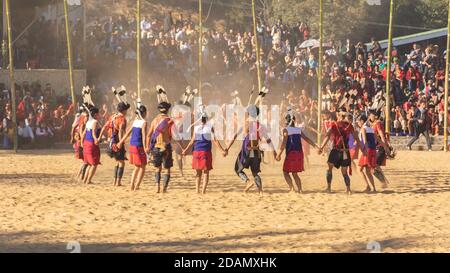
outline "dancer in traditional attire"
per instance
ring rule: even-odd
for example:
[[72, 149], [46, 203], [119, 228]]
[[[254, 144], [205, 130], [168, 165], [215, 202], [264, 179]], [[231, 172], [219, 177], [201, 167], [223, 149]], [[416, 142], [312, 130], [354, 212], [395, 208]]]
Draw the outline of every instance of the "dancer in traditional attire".
[[[295, 124], [296, 119], [294, 113], [293, 115], [292, 110], [288, 110], [288, 113], [285, 118], [286, 120], [286, 126], [283, 130], [283, 137], [281, 145], [278, 153], [276, 159], [280, 162], [282, 153], [286, 150], [286, 156], [283, 165], [283, 174], [287, 184], [288, 184], [291, 193], [295, 192], [302, 193], [302, 189], [301, 180], [298, 174], [299, 173], [304, 171], [304, 155], [302, 141], [303, 140], [307, 143], [313, 147], [317, 148], [317, 145], [310, 139], [302, 133], [302, 127], [296, 127]], [[293, 183], [293, 179], [297, 187], [296, 191]]]
[[[328, 161], [328, 168], [326, 176], [327, 182], [327, 187], [326, 192], [331, 193], [331, 187], [333, 175], [332, 172], [333, 168], [341, 168], [341, 172], [343, 176], [346, 187], [347, 194], [351, 194], [350, 178], [348, 169], [351, 165], [351, 159], [348, 144], [349, 135], [353, 135], [353, 137], [357, 143], [358, 149], [361, 149], [361, 144], [352, 124], [346, 121], [345, 118], [347, 114], [344, 110], [338, 113], [338, 121], [332, 123], [330, 129], [328, 130], [325, 138], [319, 149], [319, 154], [322, 153], [324, 148], [330, 139], [332, 139], [333, 147], [329, 154]], [[364, 156], [366, 151], [362, 151]]]
[[[246, 184], [244, 192], [246, 193], [255, 185], [256, 185], [261, 196], [263, 193], [263, 187], [261, 178], [259, 174], [261, 171], [260, 167], [262, 158], [261, 157], [260, 141], [263, 139], [269, 144], [275, 158], [277, 154], [272, 142], [270, 138], [267, 134], [267, 130], [259, 121], [260, 109], [256, 106], [264, 97], [268, 93], [265, 91], [261, 91], [254, 104], [250, 104], [247, 108], [247, 115], [243, 129], [242, 127], [234, 136], [231, 142], [228, 146], [226, 150], [227, 151], [231, 148], [239, 134], [243, 131], [244, 135], [244, 139], [242, 145], [241, 150], [238, 155], [235, 164], [235, 172]], [[246, 169], [250, 169], [254, 179], [252, 183], [244, 171]]]
[[75, 154], [75, 158], [81, 160], [82, 162], [76, 178], [83, 182], [88, 164], [84, 163], [83, 152], [83, 146], [81, 142], [81, 137], [86, 125], [88, 114], [85, 109], [85, 108], [80, 106], [78, 112], [72, 125], [71, 134], [71, 142], [73, 146]]
[[135, 165], [131, 178], [131, 190], [134, 191], [138, 190], [142, 182], [144, 175], [147, 163], [146, 147], [147, 143], [146, 139], [147, 123], [145, 120], [147, 113], [147, 108], [138, 101], [136, 105], [136, 117], [131, 126], [123, 137], [118, 144], [119, 148], [123, 147], [125, 140], [131, 135], [129, 150], [130, 156], [130, 164]]
[[[212, 144], [213, 142], [222, 152], [223, 156], [227, 156], [227, 152], [216, 139], [214, 133], [214, 127], [207, 123], [208, 117], [206, 113], [202, 111], [201, 116], [201, 124], [197, 125], [196, 126], [194, 122], [194, 129], [192, 138], [188, 145], [183, 150], [183, 155], [186, 155], [187, 151], [193, 146], [193, 150], [192, 167], [196, 172], [196, 190], [199, 195], [200, 193], [200, 187], [201, 189], [201, 193], [205, 195], [209, 179], [209, 172], [213, 169], [213, 165]], [[201, 187], [202, 181], [203, 177], [203, 184]]]
[[126, 90], [124, 86], [122, 86], [118, 89], [112, 88], [112, 90], [116, 98], [118, 99], [117, 112], [109, 118], [107, 122], [103, 128], [100, 135], [103, 135], [104, 131], [108, 131], [108, 137], [109, 141], [107, 149], [107, 153], [110, 157], [115, 159], [116, 163], [115, 168], [113, 173], [114, 179], [113, 186], [121, 186], [121, 183], [125, 168], [126, 152], [124, 145], [119, 148], [118, 144], [120, 140], [124, 137], [126, 131], [127, 125], [126, 115], [130, 105], [126, 100]]
[[367, 122], [368, 118], [364, 115], [363, 115], [358, 118], [358, 125], [360, 128], [360, 138], [363, 150], [365, 150], [365, 155], [360, 156], [359, 163], [360, 171], [362, 174], [366, 183], [366, 188], [365, 192], [376, 192], [376, 189], [372, 173], [377, 166], [376, 157], [376, 137], [373, 129]]
[[83, 145], [83, 150], [84, 162], [89, 165], [84, 178], [84, 184], [92, 184], [92, 179], [96, 172], [97, 167], [100, 163], [100, 150], [99, 146], [100, 138], [101, 127], [98, 123], [99, 116], [99, 109], [94, 106], [89, 109], [90, 115], [89, 119], [86, 124], [84, 132], [82, 137]]
[[162, 177], [163, 183], [163, 193], [167, 192], [170, 180], [171, 170], [173, 166], [172, 147], [171, 143], [172, 141], [172, 128], [174, 124], [173, 120], [168, 115], [171, 105], [168, 101], [167, 94], [162, 86], [157, 86], [158, 109], [160, 113], [154, 118], [150, 125], [150, 127], [146, 141], [147, 153], [150, 153], [151, 157], [151, 161], [156, 170], [155, 171], [155, 180], [157, 187], [157, 193], [160, 193], [161, 189], [160, 184]]
[[381, 182], [382, 188], [387, 188], [389, 183], [388, 179], [387, 179], [382, 170], [382, 166], [386, 166], [386, 162], [387, 156], [394, 158], [396, 153], [391, 153], [391, 151], [388, 138], [385, 132], [383, 124], [379, 118], [380, 117], [380, 113], [372, 109], [369, 113], [369, 120], [376, 136], [377, 142], [377, 146], [376, 151], [377, 149], [376, 157], [377, 165], [374, 171], [374, 176]]

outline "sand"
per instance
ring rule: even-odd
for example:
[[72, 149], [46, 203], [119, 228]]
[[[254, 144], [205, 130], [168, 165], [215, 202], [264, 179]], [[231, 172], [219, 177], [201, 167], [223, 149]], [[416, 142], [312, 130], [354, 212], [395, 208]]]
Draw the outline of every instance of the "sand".
[[203, 196], [195, 194], [195, 185], [189, 157], [187, 161], [189, 169], [183, 179], [175, 168], [169, 194], [156, 194], [152, 180], [153, 175], [149, 170], [140, 192], [131, 192], [128, 187], [130, 169], [127, 165], [124, 187], [112, 188], [112, 160], [102, 154], [102, 163], [92, 185], [82, 185], [73, 179], [73, 174], [78, 170], [79, 164], [70, 151], [26, 151], [15, 154], [0, 151], [0, 252], [70, 252], [66, 245], [71, 242], [79, 242], [82, 252], [368, 252], [368, 243], [374, 241], [378, 244], [383, 252], [450, 252], [450, 173], [449, 168], [450, 154], [441, 152], [399, 152], [396, 160], [388, 162], [386, 173], [391, 181], [390, 188], [382, 193], [374, 194], [363, 194], [364, 185], [358, 173], [353, 175], [352, 182], [355, 193], [351, 196], [344, 195], [343, 179], [335, 170], [334, 195], [320, 192], [325, 188], [325, 157], [312, 155], [306, 172], [301, 175], [306, 193], [301, 195], [287, 193], [287, 187], [281, 174], [281, 163], [263, 165], [262, 177], [266, 192], [262, 198], [254, 191], [247, 195], [242, 194], [244, 185], [232, 171], [236, 150], [227, 158], [216, 158], [207, 195]]

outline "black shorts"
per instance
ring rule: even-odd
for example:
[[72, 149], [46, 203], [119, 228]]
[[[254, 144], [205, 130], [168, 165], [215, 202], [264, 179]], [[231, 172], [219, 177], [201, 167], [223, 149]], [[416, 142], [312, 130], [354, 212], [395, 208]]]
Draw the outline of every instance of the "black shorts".
[[386, 161], [386, 153], [384, 147], [380, 146], [376, 148], [376, 162], [378, 166], [384, 166]]
[[153, 166], [157, 168], [162, 167], [166, 169], [173, 167], [172, 147], [169, 144], [162, 152], [160, 148], [155, 148], [151, 151], [152, 155], [152, 161]]
[[260, 166], [261, 164], [261, 152], [259, 151], [254, 151], [254, 156], [252, 157], [246, 157], [242, 163], [240, 161], [240, 154], [239, 154], [235, 164], [235, 169], [236, 173], [240, 173], [241, 172], [245, 169], [250, 169], [253, 175], [255, 175], [261, 172]]
[[123, 146], [117, 151], [113, 151], [111, 144], [109, 144], [107, 148], [106, 152], [109, 157], [119, 161], [123, 161], [127, 160], [126, 155], [126, 151], [124, 146]]
[[348, 150], [346, 151], [347, 155], [346, 159], [344, 161], [344, 151], [342, 150], [332, 149], [329, 155], [328, 159], [328, 163], [332, 164], [338, 169], [341, 167], [349, 167], [351, 164], [351, 160], [350, 153]]

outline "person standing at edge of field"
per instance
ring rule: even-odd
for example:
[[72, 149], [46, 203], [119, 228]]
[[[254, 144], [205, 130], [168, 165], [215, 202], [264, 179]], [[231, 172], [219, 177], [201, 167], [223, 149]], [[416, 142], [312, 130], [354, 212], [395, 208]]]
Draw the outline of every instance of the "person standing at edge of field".
[[427, 112], [426, 101], [421, 101], [419, 107], [413, 114], [413, 122], [415, 130], [415, 133], [413, 138], [408, 142], [407, 146], [408, 150], [412, 150], [412, 145], [418, 140], [421, 134], [423, 134], [426, 140], [428, 150], [430, 151], [432, 150], [431, 141], [429, 133], [429, 122], [430, 122], [428, 118]]

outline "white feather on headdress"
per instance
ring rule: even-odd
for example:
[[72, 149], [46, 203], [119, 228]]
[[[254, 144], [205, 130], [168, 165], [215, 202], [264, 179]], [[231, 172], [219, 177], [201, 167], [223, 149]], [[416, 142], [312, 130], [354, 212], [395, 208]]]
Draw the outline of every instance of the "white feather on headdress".
[[87, 105], [94, 106], [96, 106], [95, 105], [92, 100], [91, 94], [92, 90], [89, 86], [84, 86], [82, 90], [82, 93], [83, 103]]
[[185, 91], [182, 96], [180, 100], [181, 104], [182, 104], [186, 105], [188, 102], [189, 104], [193, 97], [193, 95], [191, 90], [191, 86], [187, 86]]
[[262, 102], [265, 96], [268, 94], [269, 90], [269, 89], [264, 86], [260, 92], [259, 93], [257, 98], [256, 99], [254, 104], [256, 105], [258, 104], [262, 104]]
[[158, 102], [158, 103], [165, 102], [169, 103], [168, 96], [167, 98], [167, 93], [163, 86], [159, 85], [156, 86], [156, 91]]
[[140, 98], [136, 98], [138, 99], [134, 102], [136, 110], [135, 109], [135, 114], [139, 116], [142, 120], [143, 118], [140, 112], [140, 108], [142, 105], [141, 99]]
[[117, 89], [116, 90], [113, 86], [112, 89], [112, 90], [115, 96], [119, 102], [119, 103], [122, 102], [128, 105], [127, 98], [127, 94], [126, 89], [124, 85], [122, 85]]

